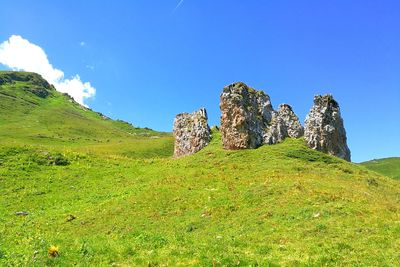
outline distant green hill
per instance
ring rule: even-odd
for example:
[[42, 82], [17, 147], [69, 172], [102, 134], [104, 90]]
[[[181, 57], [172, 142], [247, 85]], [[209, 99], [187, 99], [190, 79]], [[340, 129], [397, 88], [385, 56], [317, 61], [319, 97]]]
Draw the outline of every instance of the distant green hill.
[[[2, 72], [0, 76], [0, 199], [0, 266], [400, 266], [400, 189], [399, 182], [361, 166], [309, 149], [303, 139], [288, 139], [279, 144], [246, 150], [229, 151], [222, 148], [220, 133], [214, 129], [211, 144], [196, 154], [178, 159], [171, 158], [173, 141], [172, 135], [133, 127], [124, 123], [103, 118], [100, 114], [87, 110], [56, 91], [35, 74]], [[54, 256], [48, 255], [51, 245]]]
[[34, 73], [4, 71], [0, 71], [0, 145], [18, 145], [25, 144], [59, 148], [69, 147], [74, 150], [88, 152], [125, 155], [135, 157], [159, 156], [163, 157], [172, 155], [173, 145], [171, 134], [156, 132], [149, 129], [137, 128], [125, 122], [112, 120], [99, 113], [90, 110], [80, 105], [67, 95], [58, 92], [39, 75]]
[[391, 158], [377, 159], [361, 163], [361, 164], [369, 169], [373, 170], [384, 175], [397, 179], [400, 179], [400, 157], [393, 157]]

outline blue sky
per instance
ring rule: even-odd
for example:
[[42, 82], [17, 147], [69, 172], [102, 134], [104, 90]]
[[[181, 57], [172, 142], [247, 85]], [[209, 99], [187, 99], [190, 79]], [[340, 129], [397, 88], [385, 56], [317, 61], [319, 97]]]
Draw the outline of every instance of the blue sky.
[[281, 103], [290, 103], [303, 122], [312, 104], [313, 94], [332, 93], [340, 104], [353, 160], [357, 162], [369, 159], [400, 155], [400, 1], [371, 1], [367, 0], [337, 1], [207, 0], [185, 0], [175, 9], [180, 1], [173, 0], [153, 1], [145, 0], [127, 1], [76, 1], [3, 1], [0, 13], [0, 43], [7, 40], [13, 35], [18, 35], [43, 49], [53, 67], [62, 70], [68, 79], [78, 74], [82, 82], [89, 82], [96, 90], [95, 96], [84, 100], [89, 107], [112, 117], [129, 121], [135, 125], [165, 131], [171, 131], [174, 116], [181, 112], [190, 112], [204, 106], [208, 111], [210, 125], [219, 124], [219, 96], [223, 86], [236, 81], [242, 81], [255, 88], [263, 90], [269, 94], [275, 108]]

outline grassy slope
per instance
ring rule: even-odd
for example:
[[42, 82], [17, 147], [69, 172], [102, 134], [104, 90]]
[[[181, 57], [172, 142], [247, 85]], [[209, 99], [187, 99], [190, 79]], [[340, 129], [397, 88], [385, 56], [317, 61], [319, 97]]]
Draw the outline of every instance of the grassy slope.
[[361, 163], [363, 166], [387, 176], [400, 180], [400, 158], [398, 157], [394, 157], [392, 158], [388, 158], [373, 160]]
[[[0, 148], [0, 261], [0, 265], [55, 265], [108, 266], [114, 263], [119, 266], [132, 265], [216, 265], [332, 265], [392, 266], [400, 264], [400, 183], [362, 167], [308, 149], [301, 140], [287, 140], [281, 144], [262, 147], [254, 150], [228, 151], [222, 149], [219, 132], [214, 132], [212, 143], [197, 154], [176, 160], [165, 156], [153, 158], [152, 154], [167, 155], [164, 142], [171, 144], [170, 136], [155, 139], [130, 135], [126, 136], [110, 121], [101, 121], [92, 114], [95, 127], [88, 134], [83, 127], [69, 123], [70, 130], [54, 134], [59, 126], [55, 115], [44, 129], [37, 127], [44, 125], [42, 120], [23, 132], [11, 126], [10, 118], [6, 123], [2, 114], [0, 136], [13, 140], [3, 128], [14, 129], [15, 141]], [[51, 259], [46, 253], [51, 245], [59, 246], [59, 256]], [[112, 134], [108, 135], [102, 130], [92, 138], [91, 134], [104, 123]], [[50, 163], [57, 157], [67, 160], [69, 165], [57, 166]], [[28, 216], [16, 216], [16, 211], [29, 211]], [[110, 139], [109, 143], [122, 146], [115, 148], [106, 142], [92, 141]], [[54, 138], [37, 138], [38, 132]], [[49, 104], [43, 104], [44, 109], [54, 111]], [[74, 112], [82, 115], [81, 109], [73, 107]], [[55, 110], [64, 109], [64, 104], [59, 104]], [[26, 124], [34, 123], [20, 116]], [[145, 153], [147, 144], [152, 153]], [[76, 135], [74, 127], [82, 129]]]
[[[0, 85], [0, 145], [14, 146], [27, 145], [39, 145], [44, 147], [105, 154], [120, 154], [132, 157], [171, 156], [173, 148], [172, 138], [170, 134], [156, 132], [151, 130], [136, 128], [126, 123], [102, 118], [101, 114], [86, 109], [53, 89], [47, 90], [50, 94], [47, 98], [41, 98], [23, 88], [37, 88], [35, 81], [40, 80], [35, 74], [22, 72], [20, 73], [0, 71], [0, 78], [15, 74], [20, 81]], [[24, 79], [33, 75], [34, 79]]]

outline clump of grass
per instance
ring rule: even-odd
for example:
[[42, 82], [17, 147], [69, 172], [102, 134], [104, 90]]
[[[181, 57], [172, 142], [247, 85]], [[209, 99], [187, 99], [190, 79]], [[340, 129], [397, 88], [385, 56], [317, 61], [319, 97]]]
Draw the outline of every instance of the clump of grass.
[[335, 158], [320, 152], [310, 150], [302, 149], [298, 149], [294, 150], [290, 150], [286, 152], [285, 151], [285, 156], [288, 157], [310, 162], [322, 162], [328, 164], [338, 163], [340, 161], [339, 160]]
[[368, 178], [367, 181], [368, 185], [371, 186], [376, 186], [374, 187], [378, 186], [378, 181], [377, 183], [376, 179], [372, 178]]
[[30, 160], [33, 162], [37, 163], [39, 165], [49, 165], [62, 166], [66, 166], [70, 164], [69, 160], [63, 154], [56, 152], [57, 153], [52, 153], [45, 151], [47, 152], [34, 153], [30, 156]]

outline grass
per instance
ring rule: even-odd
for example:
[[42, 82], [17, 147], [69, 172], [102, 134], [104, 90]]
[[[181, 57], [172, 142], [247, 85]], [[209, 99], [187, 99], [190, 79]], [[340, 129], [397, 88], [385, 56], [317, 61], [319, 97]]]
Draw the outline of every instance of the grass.
[[[169, 157], [173, 151], [172, 134], [158, 132], [145, 128], [138, 128], [124, 122], [111, 120], [76, 103], [66, 96], [50, 88], [40, 87], [47, 90], [49, 94], [46, 98], [39, 97], [27, 89], [37, 86], [41, 82], [37, 74], [9, 72], [0, 71], [0, 81], [4, 80], [11, 75], [13, 82], [0, 85], [0, 145], [13, 146], [33, 145], [53, 149], [78, 151], [87, 153], [106, 154], [115, 154], [126, 155], [130, 157]], [[32, 74], [34, 78], [28, 79]]]
[[[289, 139], [280, 144], [249, 150], [230, 151], [222, 149], [220, 133], [214, 129], [211, 144], [194, 155], [178, 159], [172, 159], [172, 135], [131, 127], [123, 128], [116, 122], [102, 119], [98, 114], [81, 108], [54, 92], [54, 98], [39, 99], [29, 95], [29, 101], [38, 101], [40, 106], [31, 110], [15, 104], [15, 112], [8, 109], [0, 110], [0, 137], [0, 265], [13, 266], [292, 266], [395, 266], [400, 264], [400, 191], [399, 182], [357, 165], [308, 149], [302, 139]], [[13, 124], [18, 120], [25, 125], [18, 128]], [[38, 134], [49, 136], [55, 138], [40, 138]], [[7, 105], [5, 99], [1, 99], [1, 105]], [[26, 112], [27, 117], [18, 115]]]
[[361, 165], [362, 165], [372, 170], [380, 173], [387, 176], [400, 180], [400, 158], [398, 157], [391, 157], [393, 158], [377, 159], [361, 163]]

